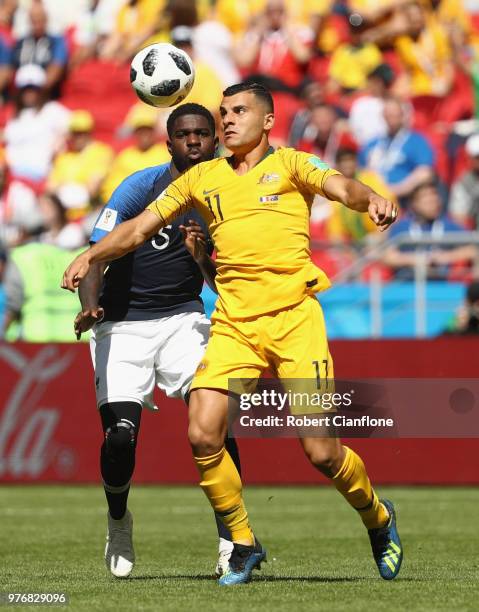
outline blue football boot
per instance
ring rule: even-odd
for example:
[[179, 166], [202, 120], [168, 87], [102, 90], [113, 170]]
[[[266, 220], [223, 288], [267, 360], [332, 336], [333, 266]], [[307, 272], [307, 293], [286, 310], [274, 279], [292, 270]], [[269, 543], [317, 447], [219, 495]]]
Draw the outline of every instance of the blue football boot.
[[388, 500], [380, 500], [387, 510], [390, 518], [386, 526], [380, 528], [368, 530], [371, 545], [374, 558], [382, 578], [386, 580], [391, 580], [395, 578], [399, 572], [403, 557], [403, 552], [400, 539], [397, 531], [395, 510], [393, 504]]
[[246, 583], [250, 581], [253, 569], [261, 569], [261, 562], [266, 560], [266, 551], [256, 538], [254, 546], [247, 546], [235, 543], [229, 561], [228, 568], [217, 583], [222, 586], [228, 586]]

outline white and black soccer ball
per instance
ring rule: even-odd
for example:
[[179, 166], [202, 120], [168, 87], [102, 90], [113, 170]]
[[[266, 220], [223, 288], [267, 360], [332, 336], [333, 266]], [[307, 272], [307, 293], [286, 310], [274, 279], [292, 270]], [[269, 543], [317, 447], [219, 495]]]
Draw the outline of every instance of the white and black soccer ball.
[[130, 75], [130, 82], [138, 97], [144, 102], [155, 107], [170, 107], [180, 103], [189, 93], [194, 83], [195, 73], [193, 62], [186, 52], [168, 43], [157, 43], [148, 46], [138, 52], [131, 62]]

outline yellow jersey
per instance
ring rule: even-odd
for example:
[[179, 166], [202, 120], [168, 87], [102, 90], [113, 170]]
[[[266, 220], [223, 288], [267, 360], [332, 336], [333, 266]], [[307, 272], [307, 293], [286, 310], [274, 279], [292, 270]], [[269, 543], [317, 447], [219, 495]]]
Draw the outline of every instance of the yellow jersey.
[[331, 285], [325, 273], [310, 261], [309, 215], [315, 193], [323, 194], [323, 184], [328, 177], [338, 173], [316, 156], [289, 148], [280, 148], [274, 151], [271, 147], [266, 156], [253, 168], [243, 175], [236, 174], [227, 158], [215, 159], [195, 166], [175, 180], [148, 208], [167, 225], [176, 217], [186, 213], [188, 208], [195, 208], [207, 222], [217, 253], [217, 271], [216, 284], [219, 296], [217, 308], [232, 320], [246, 319], [289, 307], [302, 301], [307, 296], [327, 288]]
[[89, 187], [93, 181], [103, 178], [107, 173], [114, 155], [112, 148], [105, 144], [97, 141], [91, 141], [81, 152], [67, 151], [59, 154], [55, 159], [52, 170], [49, 177], [49, 184], [50, 188], [55, 189], [59, 186], [66, 183], [79, 183]]
[[399, 36], [395, 42], [395, 47], [399, 57], [409, 74], [411, 94], [412, 96], [431, 95], [438, 94], [443, 96], [446, 89], [446, 83], [447, 69], [452, 60], [452, 52], [447, 31], [436, 19], [430, 18], [418, 38], [414, 40], [408, 36]]

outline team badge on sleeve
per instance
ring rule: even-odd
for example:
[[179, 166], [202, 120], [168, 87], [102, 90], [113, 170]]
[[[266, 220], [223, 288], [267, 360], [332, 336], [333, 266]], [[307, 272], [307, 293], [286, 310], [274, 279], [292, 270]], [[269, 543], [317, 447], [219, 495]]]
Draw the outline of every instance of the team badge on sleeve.
[[115, 226], [116, 221], [118, 212], [115, 210], [109, 208], [105, 208], [97, 222], [95, 228], [106, 231], [112, 231]]
[[258, 182], [258, 184], [266, 184], [275, 183], [280, 181], [280, 175], [275, 173], [264, 173], [260, 178]]
[[322, 161], [319, 157], [315, 156], [312, 156], [308, 158], [308, 162], [310, 163], [317, 168], [321, 170], [328, 170], [331, 168], [330, 167], [326, 162]]

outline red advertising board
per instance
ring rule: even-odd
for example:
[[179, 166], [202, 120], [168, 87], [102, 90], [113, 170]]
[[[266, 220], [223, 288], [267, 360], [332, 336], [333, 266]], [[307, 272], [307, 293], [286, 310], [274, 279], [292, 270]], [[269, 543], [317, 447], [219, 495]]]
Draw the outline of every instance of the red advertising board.
[[[96, 413], [92, 371], [88, 348], [84, 345], [46, 345], [0, 344], [0, 481], [5, 482], [99, 482], [99, 450], [102, 440], [99, 418]], [[343, 377], [478, 378], [479, 340], [465, 338], [445, 338], [425, 341], [338, 341], [331, 343], [336, 373]], [[479, 439], [471, 439], [359, 439], [346, 441], [363, 456], [373, 481], [385, 484], [479, 484]], [[192, 461], [186, 436], [187, 418], [185, 406], [181, 402], [158, 397], [159, 413], [145, 411], [141, 428], [135, 481], [146, 483], [188, 483], [197, 481], [197, 474]], [[314, 483], [325, 481], [306, 461], [295, 439], [241, 439], [240, 446], [245, 483]], [[479, 415], [479, 397], [473, 410]]]

